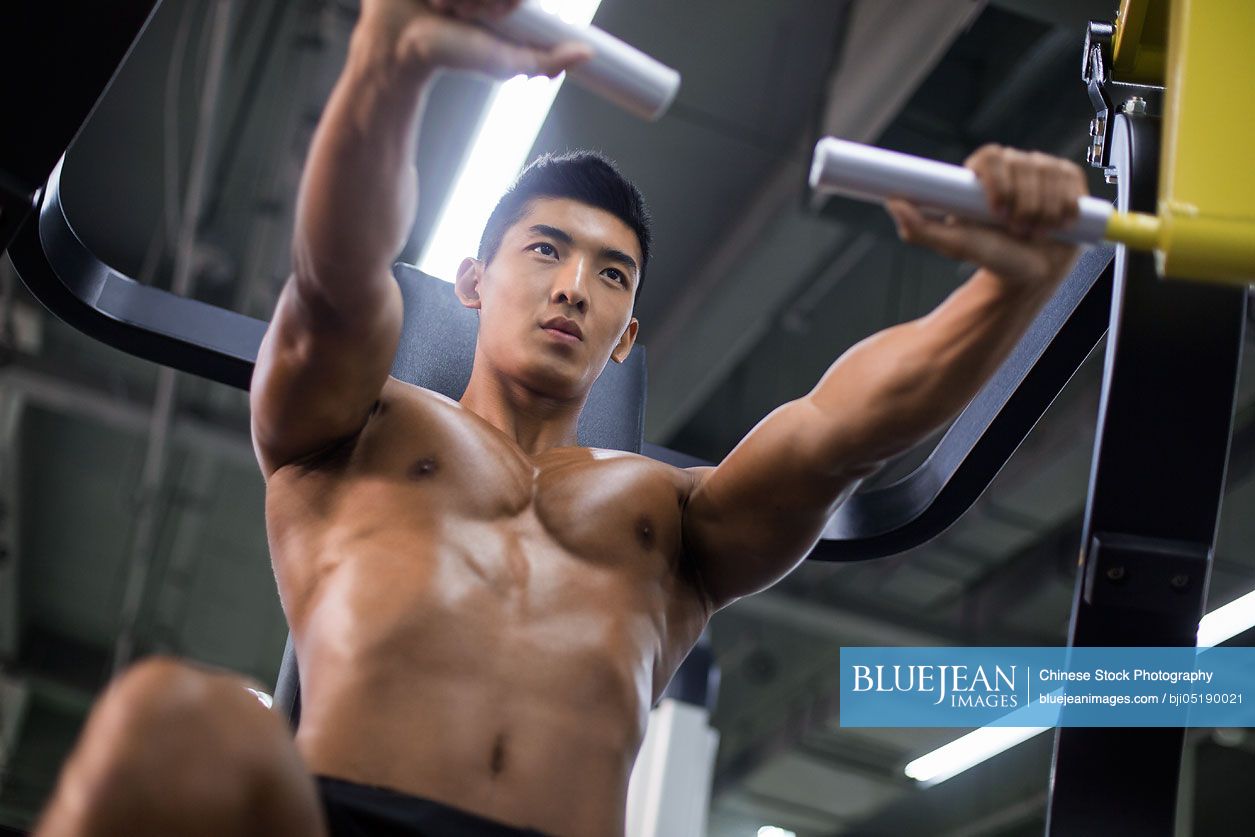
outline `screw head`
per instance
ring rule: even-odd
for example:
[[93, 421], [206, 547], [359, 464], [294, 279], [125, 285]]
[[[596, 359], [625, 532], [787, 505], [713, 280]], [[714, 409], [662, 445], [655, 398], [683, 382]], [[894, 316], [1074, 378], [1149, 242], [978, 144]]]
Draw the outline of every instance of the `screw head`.
[[1142, 114], [1146, 113], [1147, 107], [1147, 103], [1145, 99], [1141, 97], [1134, 96], [1129, 98], [1121, 105], [1121, 109], [1124, 113], [1135, 114]]
[[1106, 577], [1112, 581], [1120, 581], [1125, 575], [1125, 569], [1121, 566], [1110, 567], [1106, 572]]
[[1187, 586], [1189, 582], [1189, 575], [1182, 573], [1180, 573], [1173, 576], [1170, 581], [1171, 586], [1177, 589], [1181, 589]]

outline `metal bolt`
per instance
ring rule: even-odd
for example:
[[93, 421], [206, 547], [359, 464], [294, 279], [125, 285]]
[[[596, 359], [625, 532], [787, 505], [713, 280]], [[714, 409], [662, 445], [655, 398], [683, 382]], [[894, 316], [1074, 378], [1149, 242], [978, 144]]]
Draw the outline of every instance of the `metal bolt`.
[[1177, 589], [1181, 589], [1187, 586], [1189, 582], [1189, 575], [1181, 573], [1181, 574], [1174, 575], [1170, 581], [1171, 586]]
[[1107, 578], [1112, 581], [1119, 581], [1125, 576], [1125, 569], [1121, 566], [1116, 566], [1108, 569], [1106, 573]]
[[1118, 177], [1116, 171], [1109, 169], [1104, 171], [1104, 181], [1108, 184], [1115, 185], [1118, 181]]
[[1122, 113], [1131, 114], [1146, 114], [1147, 104], [1146, 100], [1141, 97], [1134, 96], [1126, 100], [1121, 106]]

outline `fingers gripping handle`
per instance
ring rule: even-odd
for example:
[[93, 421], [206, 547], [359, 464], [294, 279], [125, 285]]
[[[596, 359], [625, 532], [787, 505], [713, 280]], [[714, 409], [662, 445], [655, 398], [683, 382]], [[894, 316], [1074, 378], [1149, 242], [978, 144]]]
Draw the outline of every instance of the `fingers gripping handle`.
[[[902, 198], [926, 208], [943, 211], [971, 220], [994, 224], [1001, 223], [990, 211], [984, 191], [971, 169], [830, 137], [820, 139], [816, 147], [810, 175], [810, 185], [813, 189], [863, 200], [880, 202], [892, 198]], [[1082, 197], [1079, 202], [1079, 214], [1073, 223], [1051, 233], [1054, 238], [1079, 243], [1099, 243], [1106, 237], [1108, 221], [1114, 210], [1108, 202], [1092, 197]]]
[[548, 49], [564, 42], [575, 41], [589, 46], [595, 52], [592, 58], [569, 71], [570, 77], [582, 86], [645, 119], [655, 120], [662, 116], [672, 103], [680, 85], [680, 73], [595, 27], [582, 28], [568, 23], [542, 9], [536, 0], [527, 0], [513, 12], [500, 20], [484, 22], [490, 29], [508, 39], [527, 46]]

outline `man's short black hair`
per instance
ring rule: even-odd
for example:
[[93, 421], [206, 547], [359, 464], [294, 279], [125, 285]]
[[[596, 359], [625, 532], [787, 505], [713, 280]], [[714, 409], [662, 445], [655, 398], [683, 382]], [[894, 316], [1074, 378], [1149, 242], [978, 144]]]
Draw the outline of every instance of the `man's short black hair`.
[[558, 155], [546, 154], [539, 157], [523, 170], [495, 207], [487, 222], [479, 245], [478, 258], [486, 264], [496, 255], [506, 231], [526, 213], [529, 203], [535, 198], [569, 198], [603, 210], [617, 217], [635, 232], [641, 248], [642, 260], [636, 294], [638, 300], [650, 256], [651, 234], [651, 220], [640, 191], [621, 174], [613, 162], [601, 153], [589, 151], [579, 151]]

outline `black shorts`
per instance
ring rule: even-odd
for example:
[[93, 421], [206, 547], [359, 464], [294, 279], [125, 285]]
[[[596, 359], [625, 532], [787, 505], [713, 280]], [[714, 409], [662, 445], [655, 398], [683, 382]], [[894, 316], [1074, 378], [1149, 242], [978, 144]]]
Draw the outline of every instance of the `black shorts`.
[[545, 837], [540, 831], [512, 826], [484, 818], [447, 805], [385, 788], [317, 775], [317, 786], [332, 837], [383, 837], [387, 835], [412, 835], [416, 837]]

